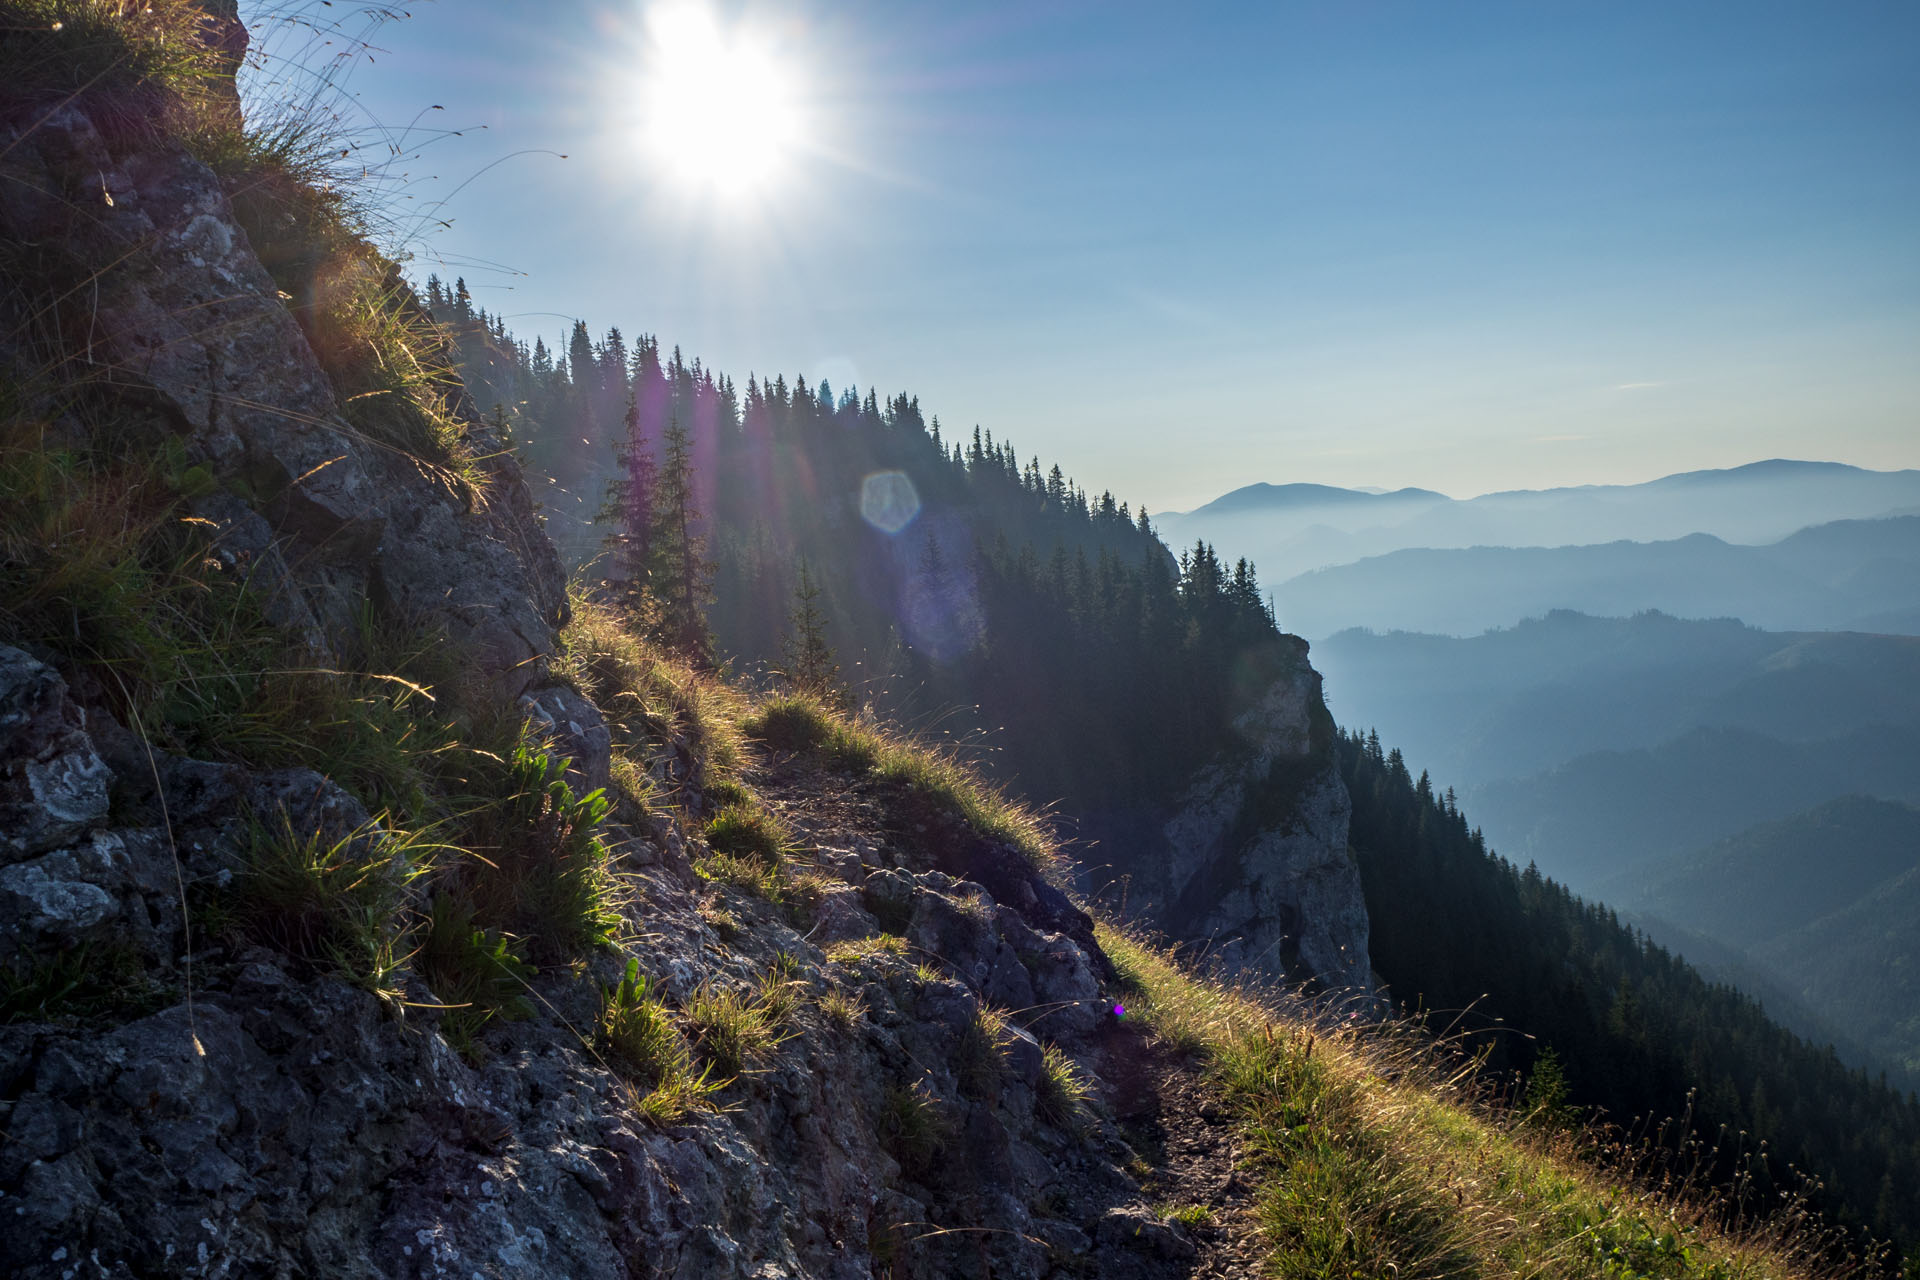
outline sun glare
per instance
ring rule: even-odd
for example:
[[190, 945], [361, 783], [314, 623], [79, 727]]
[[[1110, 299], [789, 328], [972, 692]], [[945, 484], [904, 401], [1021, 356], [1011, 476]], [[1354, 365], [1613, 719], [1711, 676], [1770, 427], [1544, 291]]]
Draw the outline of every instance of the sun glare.
[[770, 190], [790, 161], [803, 132], [796, 74], [756, 32], [744, 24], [724, 27], [707, 8], [696, 4], [670, 4], [657, 7], [648, 17], [649, 48], [642, 101], [645, 140], [649, 150], [677, 182], [725, 197], [749, 196]]

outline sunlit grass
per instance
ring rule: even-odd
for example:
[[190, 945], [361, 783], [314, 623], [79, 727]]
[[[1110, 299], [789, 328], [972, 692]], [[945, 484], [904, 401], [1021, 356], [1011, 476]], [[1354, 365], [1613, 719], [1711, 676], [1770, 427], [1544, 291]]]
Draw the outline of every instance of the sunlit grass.
[[913, 741], [900, 733], [855, 721], [818, 699], [805, 694], [784, 694], [765, 699], [741, 724], [746, 734], [776, 751], [814, 754], [836, 768], [900, 785], [909, 798], [958, 817], [983, 836], [1010, 844], [1037, 870], [1057, 870], [1061, 860], [1053, 836], [1039, 815], [987, 782], [950, 752]]
[[1251, 1171], [1261, 1182], [1257, 1210], [1272, 1274], [1280, 1277], [1455, 1276], [1733, 1280], [1843, 1275], [1810, 1238], [1764, 1226], [1729, 1230], [1711, 1196], [1665, 1194], [1619, 1172], [1578, 1159], [1563, 1135], [1543, 1133], [1489, 1099], [1478, 1087], [1471, 1063], [1457, 1062], [1412, 1029], [1358, 1022], [1324, 1023], [1285, 1013], [1259, 995], [1193, 976], [1165, 952], [1111, 925], [1101, 925], [1098, 939], [1121, 973], [1128, 1016], [1182, 1052], [1198, 1054], [1238, 1115]]

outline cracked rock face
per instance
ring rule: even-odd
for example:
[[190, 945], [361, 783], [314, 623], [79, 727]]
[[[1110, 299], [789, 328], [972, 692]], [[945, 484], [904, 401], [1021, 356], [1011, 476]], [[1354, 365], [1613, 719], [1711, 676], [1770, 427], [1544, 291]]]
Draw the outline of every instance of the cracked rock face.
[[1330, 753], [1313, 744], [1313, 716], [1320, 708], [1320, 676], [1306, 664], [1303, 652], [1296, 668], [1279, 678], [1235, 720], [1244, 746], [1208, 766], [1194, 779], [1174, 815], [1164, 825], [1161, 858], [1140, 886], [1173, 935], [1206, 946], [1209, 958], [1230, 970], [1249, 970], [1292, 981], [1309, 980], [1326, 992], [1371, 996], [1374, 986], [1368, 955], [1368, 919], [1357, 865], [1347, 846], [1351, 802]]
[[0, 646], [0, 861], [14, 861], [60, 847], [102, 821], [108, 812], [111, 773], [86, 734], [86, 713], [69, 697], [66, 684], [54, 670], [19, 649]]
[[[71, 103], [0, 126], [0, 240], [23, 246], [56, 294], [85, 301], [62, 319], [62, 342], [88, 370], [158, 431], [174, 435], [212, 480], [195, 513], [216, 530], [211, 554], [255, 584], [271, 619], [303, 636], [320, 660], [330, 659], [329, 635], [348, 635], [368, 607], [408, 626], [444, 634], [478, 682], [508, 700], [531, 696], [574, 733], [565, 743], [586, 777], [604, 777], [606, 744], [546, 673], [545, 661], [566, 611], [564, 572], [538, 526], [520, 467], [455, 396], [477, 461], [472, 481], [356, 430], [342, 414], [328, 375], [241, 226], [216, 175], [173, 142], [110, 137], [82, 107]], [[36, 368], [32, 354], [0, 349], [0, 360]], [[0, 332], [27, 332], [11, 312]]]

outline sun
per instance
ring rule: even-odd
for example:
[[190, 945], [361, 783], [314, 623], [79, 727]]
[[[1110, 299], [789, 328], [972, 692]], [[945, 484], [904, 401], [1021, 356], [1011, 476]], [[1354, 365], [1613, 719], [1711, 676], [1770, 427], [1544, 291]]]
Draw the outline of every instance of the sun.
[[658, 5], [647, 17], [648, 50], [641, 93], [642, 127], [647, 150], [676, 183], [722, 197], [741, 197], [768, 193], [793, 161], [804, 132], [799, 77], [762, 34], [745, 25], [723, 26], [706, 7], [691, 2]]

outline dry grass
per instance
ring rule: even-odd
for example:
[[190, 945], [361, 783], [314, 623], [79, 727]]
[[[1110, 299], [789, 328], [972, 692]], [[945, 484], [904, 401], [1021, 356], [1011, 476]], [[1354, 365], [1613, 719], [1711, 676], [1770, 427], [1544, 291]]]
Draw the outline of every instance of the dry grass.
[[1053, 835], [1040, 815], [987, 782], [952, 753], [914, 741], [900, 732], [852, 720], [816, 697], [795, 693], [766, 698], [741, 724], [746, 733], [774, 750], [818, 755], [836, 768], [897, 784], [931, 808], [958, 816], [982, 835], [1012, 845], [1037, 871], [1057, 871], [1062, 863]]
[[1262, 1181], [1258, 1212], [1270, 1250], [1270, 1273], [1283, 1277], [1505, 1277], [1562, 1280], [1627, 1276], [1680, 1280], [1779, 1280], [1857, 1274], [1828, 1255], [1825, 1240], [1796, 1222], [1737, 1225], [1709, 1194], [1660, 1192], [1618, 1168], [1578, 1158], [1566, 1136], [1543, 1133], [1492, 1100], [1466, 1064], [1411, 1029], [1356, 1022], [1332, 1023], [1282, 1011], [1271, 999], [1193, 976], [1165, 952], [1111, 926], [1101, 926], [1100, 939], [1128, 985], [1127, 1010], [1169, 1044], [1202, 1055], [1238, 1110], [1252, 1167]]
[[553, 661], [554, 672], [572, 682], [603, 711], [615, 736], [616, 778], [663, 778], [658, 786], [683, 801], [695, 794], [740, 796], [737, 778], [745, 747], [739, 725], [750, 705], [737, 690], [656, 650], [628, 629], [616, 608], [588, 599], [577, 583], [572, 594], [572, 619], [560, 634], [560, 648]]

